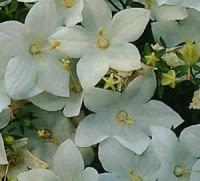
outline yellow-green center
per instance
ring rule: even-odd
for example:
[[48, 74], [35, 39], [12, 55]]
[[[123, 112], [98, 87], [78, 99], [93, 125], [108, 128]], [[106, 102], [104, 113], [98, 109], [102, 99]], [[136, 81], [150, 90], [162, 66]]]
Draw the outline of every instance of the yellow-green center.
[[143, 181], [143, 180], [142, 176], [138, 174], [138, 173], [133, 170], [129, 170], [128, 173], [130, 180], [131, 181]]
[[185, 167], [180, 165], [176, 165], [178, 166], [175, 166], [174, 171], [174, 175], [177, 177], [187, 177], [189, 173], [188, 169]]
[[132, 125], [136, 122], [134, 120], [129, 117], [127, 112], [122, 110], [118, 112], [116, 118], [119, 123], [122, 123], [128, 125]]
[[75, 0], [63, 0], [63, 3], [65, 7], [70, 8], [75, 4]]
[[109, 42], [107, 33], [105, 33], [105, 32], [101, 27], [98, 32], [98, 36], [96, 44], [97, 47], [101, 49], [105, 49], [109, 47], [110, 46], [110, 42]]
[[41, 54], [42, 52], [43, 44], [40, 42], [35, 42], [37, 43], [32, 43], [29, 48], [29, 53], [33, 56], [37, 56]]

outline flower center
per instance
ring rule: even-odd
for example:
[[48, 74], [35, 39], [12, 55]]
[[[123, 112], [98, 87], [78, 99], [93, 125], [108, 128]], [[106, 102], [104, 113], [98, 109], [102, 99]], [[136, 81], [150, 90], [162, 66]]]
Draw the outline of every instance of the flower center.
[[29, 48], [29, 52], [31, 55], [35, 57], [36, 56], [40, 55], [42, 52], [43, 44], [41, 42], [37, 42], [32, 44], [31, 44]]
[[96, 44], [97, 47], [101, 49], [105, 49], [109, 47], [110, 44], [108, 38], [107, 34], [106, 34], [102, 28], [100, 28], [98, 32], [98, 36]]
[[75, 4], [75, 0], [63, 0], [63, 3], [65, 7], [70, 8]]
[[177, 177], [187, 177], [189, 173], [190, 173], [186, 167], [180, 165], [176, 165], [178, 166], [175, 166], [174, 171], [174, 175]]
[[128, 173], [130, 180], [131, 181], [143, 181], [142, 177], [137, 173], [133, 170], [129, 170]]
[[118, 122], [128, 125], [132, 125], [136, 122], [134, 120], [128, 117], [128, 113], [122, 110], [118, 112], [116, 117]]

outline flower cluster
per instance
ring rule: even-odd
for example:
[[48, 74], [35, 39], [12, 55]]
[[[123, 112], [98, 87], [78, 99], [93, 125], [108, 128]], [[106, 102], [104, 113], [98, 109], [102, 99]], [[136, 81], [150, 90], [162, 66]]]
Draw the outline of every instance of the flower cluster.
[[[0, 5], [0, 116], [0, 180], [5, 181], [147, 181], [199, 181], [200, 175], [200, 120], [194, 123], [188, 124], [186, 112], [194, 114], [191, 119], [198, 117], [200, 106], [200, 51], [199, 46], [200, 2], [196, 1], [166, 0], [20, 0], [1, 0]], [[190, 98], [188, 104], [182, 106], [178, 96]], [[1, 20], [1, 16], [6, 19]], [[184, 106], [184, 110], [179, 108]]]

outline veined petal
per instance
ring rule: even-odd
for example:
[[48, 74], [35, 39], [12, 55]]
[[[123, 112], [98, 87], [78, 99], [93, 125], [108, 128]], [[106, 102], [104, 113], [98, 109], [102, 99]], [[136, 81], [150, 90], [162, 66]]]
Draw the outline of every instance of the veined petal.
[[31, 97], [40, 93], [41, 92], [39, 89], [35, 88], [36, 86], [36, 65], [34, 61], [29, 57], [23, 56], [19, 56], [11, 59], [8, 64], [7, 67], [5, 75], [5, 85], [8, 95], [14, 99], [18, 100], [19, 99], [25, 99]]
[[180, 138], [181, 143], [183, 143], [193, 156], [198, 157], [200, 157], [200, 139], [199, 141], [200, 133], [200, 125], [195, 125], [188, 127], [184, 129], [181, 133]]
[[18, 175], [17, 179], [20, 181], [35, 181], [36, 178], [39, 181], [59, 181], [58, 177], [51, 171], [46, 169], [34, 169], [29, 171], [19, 174], [21, 175]]
[[66, 98], [60, 97], [50, 94], [46, 92], [44, 92], [36, 96], [29, 98], [29, 102], [30, 101], [35, 105], [41, 108], [42, 109], [49, 111], [57, 111], [63, 108], [65, 104], [66, 100]]
[[143, 33], [150, 18], [150, 11], [142, 8], [131, 8], [129, 9], [123, 10], [118, 13], [114, 16], [111, 24], [112, 30], [112, 36], [114, 40], [118, 39], [121, 40], [121, 39], [126, 41], [128, 42], [132, 42], [138, 39]]
[[134, 102], [135, 106], [144, 104], [145, 103], [151, 99], [154, 94], [155, 91], [157, 86], [155, 74], [152, 70], [144, 75], [142, 75], [136, 78], [132, 81], [129, 84], [123, 92], [123, 98], [125, 103], [130, 100]]
[[11, 102], [10, 98], [7, 94], [4, 86], [4, 81], [1, 81], [0, 79], [0, 112], [4, 109], [8, 107], [8, 106]]
[[69, 95], [69, 74], [67, 70], [65, 70], [64, 66], [59, 61], [56, 57], [52, 57], [49, 55], [50, 56], [45, 56], [43, 57], [39, 60], [37, 76], [37, 81], [40, 88], [45, 91], [54, 95], [64, 97], [68, 97]]
[[105, 28], [110, 24], [112, 16], [112, 13], [109, 7], [104, 0], [84, 0], [83, 17], [83, 22], [82, 22], [84, 26], [87, 29], [94, 31], [96, 31], [100, 28]]
[[192, 172], [190, 177], [190, 181], [199, 181], [200, 175], [200, 158], [195, 164], [192, 169]]
[[80, 59], [77, 65], [77, 74], [83, 89], [87, 89], [87, 88], [95, 86], [108, 71], [109, 69], [109, 63], [107, 57], [102, 52], [94, 51], [89, 51], [85, 56]]
[[30, 10], [26, 17], [25, 22], [25, 26], [29, 29], [31, 37], [34, 39], [36, 38], [37, 39], [39, 38], [45, 40], [54, 32], [57, 24], [57, 15], [55, 3], [51, 0], [47, 0], [43, 1], [43, 0], [35, 4]]
[[[97, 119], [95, 114], [91, 114], [83, 119], [79, 125], [77, 129], [75, 137], [75, 141], [76, 145], [80, 146], [81, 147], [88, 147], [92, 145], [94, 145], [104, 140], [110, 136], [106, 134], [105, 134], [103, 130], [105, 129], [105, 125], [102, 125], [102, 124], [101, 120]], [[89, 132], [89, 136], [88, 134]]]
[[[25, 38], [27, 34], [26, 28], [25, 28], [24, 24], [21, 23], [16, 21], [7, 21], [0, 24], [0, 37], [1, 47], [0, 45], [1, 57], [2, 55], [10, 57], [23, 54], [25, 52], [26, 48], [26, 43]], [[13, 51], [10, 51], [11, 50]]]
[[83, 1], [84, 0], [76, 0], [74, 5], [72, 7], [68, 8], [69, 7], [64, 7], [63, 5], [59, 5], [61, 4], [59, 0], [58, 2], [57, 0], [55, 2], [57, 5], [58, 16], [60, 16], [60, 21], [61, 25], [65, 24], [65, 26], [72, 26], [82, 21], [83, 17], [82, 19]]
[[91, 49], [95, 47], [95, 35], [92, 33], [86, 31], [83, 27], [79, 26], [75, 26], [73, 27], [66, 27], [62, 28], [59, 30], [49, 38], [49, 41], [52, 42], [57, 41], [61, 42], [60, 47], [58, 47], [58, 50], [70, 57], [75, 58], [79, 58], [81, 57]]
[[173, 110], [170, 107], [160, 101], [152, 100], [147, 103], [140, 106], [136, 106], [134, 105], [134, 101], [130, 102], [127, 109], [129, 110], [131, 116], [136, 120], [137, 124], [141, 126], [148, 135], [149, 133], [149, 127], [152, 126], [163, 126], [170, 129], [171, 127], [175, 128], [179, 125], [185, 121]]
[[87, 108], [91, 111], [95, 112], [99, 112], [109, 105], [112, 104], [112, 105], [116, 103], [115, 102], [119, 101], [121, 97], [121, 94], [118, 92], [114, 92], [110, 90], [103, 89], [94, 87], [91, 88], [84, 91], [84, 103]]
[[151, 14], [152, 18], [158, 21], [176, 20], [180, 20], [185, 19], [188, 15], [186, 8], [178, 6], [177, 6], [164, 5], [160, 7], [156, 7], [152, 9]]
[[138, 50], [135, 46], [135, 45], [127, 43], [122, 43], [124, 44], [119, 44], [111, 45], [106, 52], [105, 55], [108, 60], [109, 64], [110, 67], [116, 70], [125, 71], [129, 71], [141, 69], [140, 54]]
[[62, 180], [80, 180], [77, 178], [79, 178], [83, 171], [84, 167], [84, 163], [81, 155], [78, 149], [70, 139], [69, 139], [60, 145], [55, 154], [53, 160], [54, 160], [53, 167], [54, 170], [61, 179]]
[[77, 116], [79, 115], [83, 100], [83, 92], [81, 93], [71, 93], [69, 98], [66, 98], [65, 101], [65, 106], [63, 112], [66, 117], [70, 117]]

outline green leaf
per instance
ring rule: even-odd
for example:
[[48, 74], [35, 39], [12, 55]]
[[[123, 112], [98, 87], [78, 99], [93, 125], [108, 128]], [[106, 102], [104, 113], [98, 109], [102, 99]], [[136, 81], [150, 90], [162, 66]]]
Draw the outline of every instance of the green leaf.
[[174, 69], [176, 73], [176, 76], [179, 77], [183, 76], [187, 74], [187, 70], [188, 70], [187, 66], [183, 65], [181, 65], [174, 68]]
[[170, 70], [168, 66], [164, 63], [162, 61], [158, 61], [157, 63], [156, 61], [156, 66], [160, 72], [166, 73]]
[[152, 49], [150, 45], [148, 44], [150, 43], [146, 43], [144, 47], [144, 51], [145, 55], [150, 55], [152, 53]]

